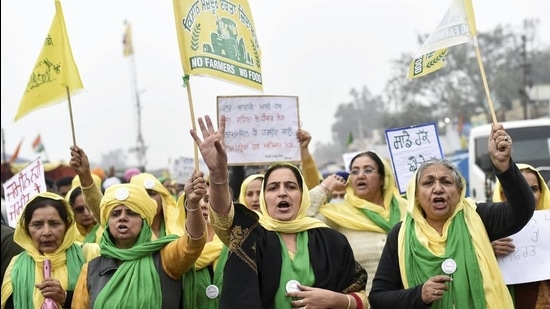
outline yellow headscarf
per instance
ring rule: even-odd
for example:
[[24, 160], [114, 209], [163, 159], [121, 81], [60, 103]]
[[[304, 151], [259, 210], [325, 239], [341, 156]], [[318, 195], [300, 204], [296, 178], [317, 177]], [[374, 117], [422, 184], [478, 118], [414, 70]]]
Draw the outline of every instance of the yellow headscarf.
[[[77, 232], [76, 241], [80, 242], [84, 242], [85, 239], [87, 235], [87, 232], [85, 228], [77, 222], [75, 221]], [[66, 202], [68, 203], [72, 211], [72, 207], [70, 204], [70, 198], [72, 194], [76, 188], [80, 187], [79, 181], [77, 186], [73, 186], [67, 193], [65, 197]], [[102, 236], [103, 232], [103, 228], [101, 226], [96, 230], [95, 235], [96, 243], [99, 244], [99, 242]], [[80, 193], [83, 195], [83, 191]], [[74, 183], [74, 178], [73, 180], [73, 185]], [[96, 185], [98, 184], [94, 182]]]
[[[42, 192], [34, 196], [26, 205], [28, 205], [39, 197], [46, 198], [62, 202], [67, 211], [68, 221], [63, 241], [54, 253], [41, 254], [31, 238], [26, 231], [26, 226], [25, 217], [26, 207], [22, 212], [16, 224], [14, 235], [14, 241], [22, 247], [26, 252], [35, 262], [35, 283], [40, 283], [44, 280], [42, 262], [47, 259], [51, 260], [52, 268], [52, 277], [58, 280], [66, 291], [68, 287], [68, 269], [66, 263], [66, 250], [75, 242], [78, 231], [75, 224], [74, 215], [71, 208], [65, 200], [58, 194], [47, 192]], [[2, 286], [2, 303], [5, 303], [4, 297], [8, 297], [13, 293], [11, 279], [6, 277]], [[40, 308], [44, 299], [39, 289], [30, 286], [33, 290], [33, 301], [35, 308]]]
[[267, 178], [264, 178], [264, 182], [260, 194], [260, 208], [263, 215], [260, 221], [261, 225], [268, 230], [285, 233], [296, 233], [315, 228], [324, 227], [328, 227], [326, 224], [319, 220], [307, 216], [307, 208], [309, 208], [311, 201], [308, 188], [305, 183], [302, 173], [297, 167], [292, 164], [284, 162], [273, 163], [266, 171], [266, 176], [274, 169], [282, 167], [291, 169], [299, 173], [300, 177], [297, 181], [301, 182], [302, 188], [303, 188], [300, 208], [295, 219], [291, 221], [282, 221], [272, 218], [269, 214], [266, 206], [264, 189]]
[[246, 192], [249, 184], [254, 180], [259, 179], [263, 182], [264, 176], [263, 174], [253, 174], [245, 178], [240, 187], [239, 200], [240, 203], [250, 208], [250, 206], [246, 204]]
[[386, 220], [389, 220], [390, 214], [390, 205], [393, 197], [397, 199], [401, 213], [401, 220], [405, 217], [406, 213], [407, 201], [400, 196], [395, 184], [395, 180], [391, 167], [388, 162], [377, 154], [374, 153], [384, 165], [384, 183], [382, 188], [384, 199], [384, 207], [373, 203], [357, 196], [349, 182], [351, 178], [348, 178], [345, 197], [345, 201], [334, 204], [330, 203], [320, 207], [319, 212], [339, 226], [343, 226], [350, 229], [376, 232], [386, 234], [385, 230], [372, 221], [358, 209], [366, 209], [376, 212]]
[[135, 184], [127, 183], [110, 186], [105, 192], [100, 204], [100, 210], [101, 226], [105, 227], [108, 221], [109, 216], [112, 210], [121, 204], [128, 207], [133, 211], [141, 215], [142, 219], [146, 220], [148, 225], [150, 226], [156, 213], [156, 208], [157, 206], [156, 201], [150, 198], [144, 188]]
[[[541, 175], [537, 169], [530, 165], [521, 163], [518, 163], [517, 166], [520, 171], [526, 170], [527, 169], [531, 171], [536, 175], [538, 179], [538, 183], [540, 184], [540, 196], [538, 202], [535, 206], [535, 210], [541, 210], [550, 209], [550, 191], [544, 179]], [[501, 196], [502, 196], [502, 187], [498, 179], [494, 187], [493, 198], [493, 202], [500, 202], [503, 200]]]
[[[416, 236], [421, 244], [434, 255], [439, 256], [444, 255], [448, 234], [448, 230], [456, 215], [460, 211], [464, 211], [464, 217], [466, 228], [468, 229], [478, 262], [481, 275], [483, 279], [483, 285], [488, 309], [502, 309], [500, 305], [504, 303], [512, 304], [512, 300], [509, 292], [505, 284], [496, 258], [493, 252], [492, 247], [487, 232], [483, 223], [476, 211], [476, 206], [475, 201], [469, 198], [465, 198], [465, 188], [461, 193], [460, 199], [453, 214], [449, 217], [444, 225], [442, 236], [433, 228], [429, 224], [423, 214], [421, 206], [417, 203], [416, 194], [416, 172], [409, 182], [407, 191], [408, 213], [414, 220]], [[405, 288], [409, 288], [406, 273], [405, 240], [406, 220], [404, 220], [399, 232], [398, 239], [398, 250], [400, 270], [403, 284]], [[466, 183], [462, 177], [459, 181]]]
[[[184, 208], [177, 206], [177, 202], [165, 186], [153, 175], [149, 173], [141, 173], [132, 177], [130, 183], [141, 186], [147, 190], [153, 190], [161, 195], [166, 235], [173, 234], [180, 236], [185, 235], [185, 222], [186, 216]], [[156, 212], [156, 205], [155, 210]]]

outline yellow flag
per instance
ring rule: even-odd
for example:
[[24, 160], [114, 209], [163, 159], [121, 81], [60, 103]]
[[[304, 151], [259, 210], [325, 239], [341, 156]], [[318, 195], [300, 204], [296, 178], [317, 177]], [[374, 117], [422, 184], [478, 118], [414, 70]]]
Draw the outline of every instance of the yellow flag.
[[448, 53], [448, 48], [444, 48], [436, 51], [424, 54], [419, 57], [414, 59], [409, 66], [408, 75], [406, 76], [410, 79], [420, 77], [426, 75], [442, 68], [445, 64], [445, 58]]
[[73, 57], [65, 25], [61, 4], [59, 0], [55, 0], [56, 13], [43, 46], [40, 54], [31, 74], [17, 112], [15, 118], [17, 120], [34, 110], [58, 103], [68, 96], [83, 88], [79, 73]]
[[215, 77], [263, 91], [261, 67], [261, 53], [251, 12], [247, 0], [194, 1], [182, 0], [173, 0], [173, 4], [177, 35], [182, 65], [185, 75], [205, 75]]
[[427, 39], [409, 66], [407, 74], [408, 79], [424, 76], [437, 70], [444, 66], [445, 57], [448, 53], [448, 47], [458, 45], [470, 41], [477, 33], [473, 8], [471, 0], [452, 0], [450, 5], [446, 13], [436, 29]]
[[130, 56], [134, 53], [133, 48], [132, 38], [131, 25], [130, 23], [126, 23], [126, 28], [125, 33], [123, 37], [123, 56], [126, 57]]

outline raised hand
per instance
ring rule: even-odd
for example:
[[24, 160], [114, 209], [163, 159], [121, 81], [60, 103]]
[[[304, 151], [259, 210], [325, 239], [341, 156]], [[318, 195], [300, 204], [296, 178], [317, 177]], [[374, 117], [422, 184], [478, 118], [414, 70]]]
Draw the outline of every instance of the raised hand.
[[488, 148], [492, 163], [498, 171], [503, 171], [507, 170], [510, 166], [510, 161], [512, 150], [512, 140], [510, 136], [505, 131], [502, 124], [497, 123], [491, 125], [491, 134], [489, 135]]
[[73, 169], [77, 174], [79, 178], [82, 187], [87, 187], [91, 186], [94, 182], [93, 178], [91, 173], [89, 160], [86, 154], [80, 147], [76, 146], [71, 146], [70, 151], [71, 155], [70, 164]]
[[199, 117], [198, 122], [202, 135], [202, 141], [195, 130], [190, 130], [190, 133], [198, 147], [204, 161], [210, 171], [210, 174], [222, 172], [226, 175], [227, 165], [227, 154], [224, 147], [225, 125], [225, 116], [221, 116], [218, 130], [215, 129], [211, 119], [207, 114], [203, 119]]

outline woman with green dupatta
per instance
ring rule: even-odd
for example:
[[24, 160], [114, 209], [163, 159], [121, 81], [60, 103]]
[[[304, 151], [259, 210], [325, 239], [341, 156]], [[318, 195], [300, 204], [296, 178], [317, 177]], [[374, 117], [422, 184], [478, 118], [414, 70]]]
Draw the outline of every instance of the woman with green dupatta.
[[345, 236], [319, 220], [306, 216], [307, 210], [311, 203], [309, 191], [299, 168], [291, 163], [275, 162], [266, 171], [260, 194], [261, 221], [258, 213], [231, 199], [227, 166], [227, 153], [224, 148], [225, 126], [225, 117], [221, 115], [219, 130], [215, 130], [209, 116], [197, 119], [204, 138], [199, 138], [196, 131], [190, 131], [209, 170], [210, 214], [214, 231], [229, 249], [223, 276], [223, 287], [220, 298], [220, 309], [249, 308], [275, 308], [280, 309], [303, 308], [364, 308], [365, 290], [367, 273], [354, 259], [352, 250]]
[[382, 250], [386, 241], [387, 235], [393, 226], [404, 218], [406, 214], [406, 200], [400, 196], [395, 184], [393, 173], [389, 163], [376, 153], [371, 151], [357, 153], [352, 159], [349, 164], [350, 173], [344, 187], [339, 189], [345, 189], [344, 201], [325, 203], [341, 181], [337, 181], [337, 176], [333, 175], [324, 181], [328, 184], [322, 187], [329, 190], [311, 190], [312, 199], [317, 199], [317, 194], [322, 193], [323, 203], [313, 203], [312, 205], [325, 204], [317, 208], [310, 209], [309, 215], [321, 220], [331, 227], [337, 230], [346, 236], [352, 247], [355, 258], [370, 275], [366, 289], [368, 294], [371, 288], [373, 275], [377, 268]]
[[535, 206], [534, 196], [528, 184], [511, 157], [512, 141], [501, 124], [493, 124], [488, 144], [488, 148], [494, 171], [507, 197], [507, 202], [496, 203], [490, 202], [477, 204], [471, 199], [465, 197], [465, 181], [457, 167], [449, 161], [442, 159], [431, 159], [422, 164], [410, 181], [407, 192], [408, 212], [403, 222], [396, 225], [389, 234], [374, 278], [369, 300], [373, 309], [396, 308], [424, 308], [513, 309], [513, 303], [491, 246], [491, 241], [517, 232], [525, 226], [533, 214]]
[[202, 173], [198, 171], [185, 185], [187, 198], [188, 217], [185, 223], [186, 236], [167, 235], [151, 241], [152, 232], [150, 227], [156, 212], [157, 206], [143, 187], [131, 183], [114, 185], [107, 189], [100, 205], [101, 223], [105, 230], [100, 243], [101, 256], [89, 262], [82, 268], [75, 292], [75, 296], [72, 308], [78, 309], [93, 308], [129, 308], [154, 309], [183, 308], [183, 296], [182, 275], [191, 268], [203, 249], [206, 242], [205, 221], [199, 210], [199, 202], [207, 190]]
[[[58, 308], [70, 308], [78, 276], [85, 262], [99, 255], [96, 244], [87, 244], [82, 246], [74, 242], [78, 233], [74, 216], [70, 206], [60, 195], [48, 192], [43, 192], [35, 195], [25, 206], [17, 222], [14, 234], [14, 241], [25, 250], [19, 254], [13, 257], [6, 271], [2, 285], [1, 300], [1, 308], [40, 308], [46, 297], [56, 302]], [[45, 278], [43, 268], [45, 260], [51, 261], [51, 278]]]

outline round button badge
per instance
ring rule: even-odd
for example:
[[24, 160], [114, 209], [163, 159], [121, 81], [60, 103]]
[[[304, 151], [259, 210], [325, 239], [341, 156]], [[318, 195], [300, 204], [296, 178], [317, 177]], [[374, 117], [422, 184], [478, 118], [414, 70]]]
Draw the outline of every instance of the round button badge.
[[145, 189], [149, 189], [149, 190], [154, 188], [155, 184], [155, 181], [152, 179], [149, 178], [144, 180], [143, 184], [145, 188]]
[[210, 284], [212, 285], [207, 286], [206, 290], [206, 294], [209, 299], [214, 299], [218, 297], [219, 293], [219, 289], [216, 285]]
[[454, 273], [456, 271], [457, 267], [457, 266], [456, 262], [452, 259], [449, 258], [442, 262], [441, 267], [442, 271], [446, 274], [450, 275]]
[[286, 284], [286, 291], [287, 293], [292, 292], [297, 292], [301, 290], [297, 286], [301, 284], [296, 280], [289, 280]]
[[115, 199], [119, 201], [123, 201], [127, 199], [129, 196], [130, 191], [126, 188], [119, 188], [115, 193], [114, 195]]

